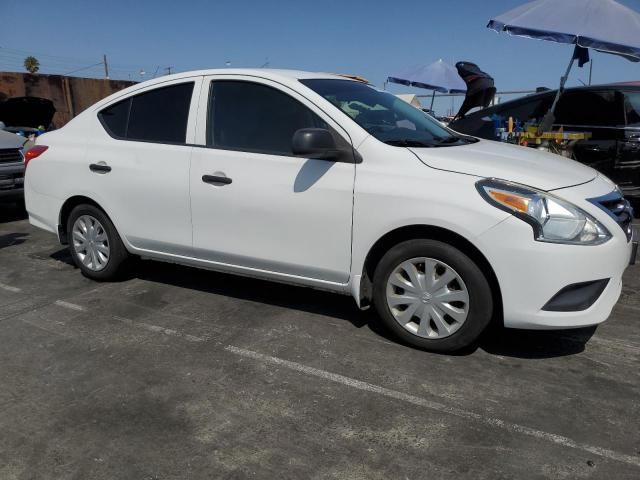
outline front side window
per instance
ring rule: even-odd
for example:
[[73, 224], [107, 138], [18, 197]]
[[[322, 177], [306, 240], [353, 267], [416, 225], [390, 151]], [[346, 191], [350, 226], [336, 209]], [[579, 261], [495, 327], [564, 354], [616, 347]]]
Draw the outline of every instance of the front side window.
[[210, 91], [207, 132], [207, 145], [218, 148], [281, 155], [292, 155], [292, 137], [297, 130], [305, 128], [330, 128], [323, 120], [296, 99], [274, 88], [260, 84], [244, 81], [218, 80], [212, 82]]
[[117, 103], [101, 111], [99, 116], [107, 131], [114, 137], [132, 140], [138, 140], [162, 143], [185, 143], [188, 118], [194, 83], [189, 82], [155, 89], [139, 94]]
[[363, 83], [349, 80], [331, 79], [300, 80], [302, 83], [336, 106], [368, 132], [379, 140], [391, 145], [411, 147], [431, 147], [448, 146], [476, 141], [467, 137], [463, 137], [444, 126], [428, 115], [395, 96], [386, 92], [380, 91]]
[[627, 91], [624, 92], [625, 100], [625, 106], [626, 122], [627, 126], [640, 127], [640, 91]]
[[504, 113], [524, 123], [528, 121], [536, 123], [540, 121], [552, 106], [554, 95], [544, 94], [546, 95], [525, 101], [512, 108], [505, 109]]

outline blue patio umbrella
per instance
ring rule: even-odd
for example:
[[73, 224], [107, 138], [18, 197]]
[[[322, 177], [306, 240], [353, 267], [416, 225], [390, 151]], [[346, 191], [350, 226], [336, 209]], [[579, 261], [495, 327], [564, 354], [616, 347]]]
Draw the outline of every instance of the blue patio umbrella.
[[613, 0], [536, 0], [523, 5], [490, 20], [487, 27], [498, 32], [505, 32], [512, 35], [575, 45], [574, 52], [565, 75], [561, 77], [560, 88], [549, 113], [543, 121], [541, 127], [549, 128], [554, 121], [553, 112], [565, 85], [574, 62], [578, 60], [580, 66], [589, 61], [588, 47], [610, 54], [620, 55], [632, 61], [640, 61], [640, 14]]
[[432, 90], [433, 90], [431, 105], [432, 110], [436, 92], [449, 93], [462, 93], [466, 92], [467, 88], [465, 83], [458, 73], [457, 69], [440, 59], [432, 64], [415, 68], [397, 75], [392, 75], [387, 78], [388, 82]]

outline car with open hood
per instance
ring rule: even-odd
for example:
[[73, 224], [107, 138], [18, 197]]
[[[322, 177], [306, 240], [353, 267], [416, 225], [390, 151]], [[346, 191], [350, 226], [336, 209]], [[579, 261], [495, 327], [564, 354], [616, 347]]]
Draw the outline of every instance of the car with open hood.
[[20, 201], [23, 197], [24, 171], [24, 166], [23, 147], [27, 140], [23, 137], [17, 135], [0, 129], [0, 203]]
[[140, 83], [96, 103], [59, 130], [47, 134], [27, 153], [26, 202], [30, 223], [55, 234], [66, 245], [82, 274], [99, 281], [111, 280], [132, 266], [127, 260], [135, 256], [322, 289], [352, 296], [360, 308], [374, 307], [379, 321], [402, 342], [431, 351], [454, 351], [472, 344], [493, 320], [511, 328], [556, 329], [596, 325], [606, 320], [621, 293], [623, 272], [635, 258], [637, 248], [632, 225], [632, 209], [613, 182], [590, 167], [546, 153], [482, 140], [455, 132], [395, 96], [355, 80], [329, 74], [263, 69], [226, 69], [182, 73]]

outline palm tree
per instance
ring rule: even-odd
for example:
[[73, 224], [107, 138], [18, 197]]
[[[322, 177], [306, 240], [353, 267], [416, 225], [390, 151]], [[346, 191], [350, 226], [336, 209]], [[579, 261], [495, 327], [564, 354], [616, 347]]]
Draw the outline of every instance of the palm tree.
[[36, 58], [32, 56], [29, 56], [25, 58], [24, 62], [24, 66], [27, 71], [32, 74], [36, 74], [39, 70], [39, 66], [40, 66], [39, 62]]

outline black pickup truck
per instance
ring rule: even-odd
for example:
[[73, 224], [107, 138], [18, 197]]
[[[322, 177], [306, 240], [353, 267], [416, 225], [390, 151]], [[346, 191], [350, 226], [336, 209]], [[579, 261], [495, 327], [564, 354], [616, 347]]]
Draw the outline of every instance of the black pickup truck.
[[[564, 128], [564, 131], [589, 132], [593, 135], [589, 140], [578, 141], [574, 147], [574, 153], [576, 160], [599, 170], [618, 184], [627, 198], [634, 199], [636, 204], [640, 201], [640, 82], [632, 83], [570, 88], [563, 93], [556, 107], [554, 129]], [[496, 114], [504, 119], [511, 117], [523, 123], [539, 121], [550, 108], [557, 91], [550, 90], [507, 102], [474, 112], [449, 124], [451, 128], [462, 133], [491, 140], [496, 140], [493, 118]]]

